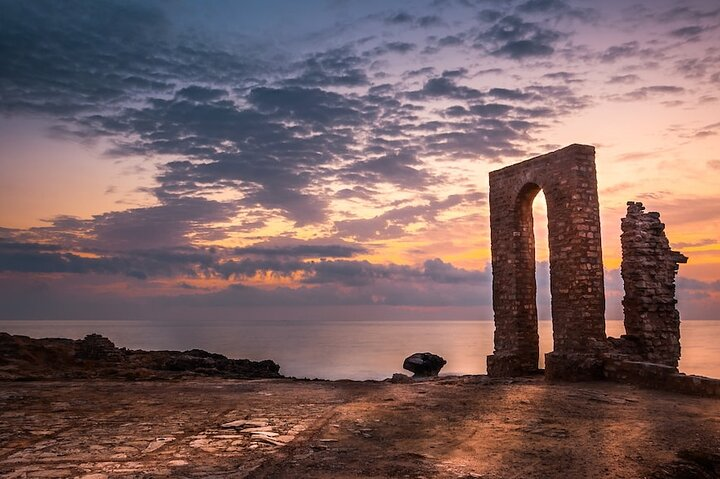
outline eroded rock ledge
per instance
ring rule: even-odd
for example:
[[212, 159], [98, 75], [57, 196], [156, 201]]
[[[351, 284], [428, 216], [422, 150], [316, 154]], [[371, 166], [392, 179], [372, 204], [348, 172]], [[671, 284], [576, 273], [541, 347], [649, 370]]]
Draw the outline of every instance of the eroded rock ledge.
[[142, 380], [204, 376], [239, 379], [272, 378], [282, 377], [279, 373], [279, 365], [270, 360], [254, 361], [243, 359], [230, 359], [220, 354], [216, 354], [197, 349], [185, 351], [149, 351], [118, 348], [109, 339], [97, 334], [91, 334], [80, 340], [57, 338], [34, 339], [29, 337], [0, 332], [0, 380], [93, 379], [91, 378]]

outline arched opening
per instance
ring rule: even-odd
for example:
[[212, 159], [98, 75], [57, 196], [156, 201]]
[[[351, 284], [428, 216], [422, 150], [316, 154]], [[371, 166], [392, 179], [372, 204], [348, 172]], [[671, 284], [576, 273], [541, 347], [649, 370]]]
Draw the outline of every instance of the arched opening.
[[538, 368], [544, 368], [545, 354], [553, 350], [553, 335], [551, 305], [549, 252], [547, 205], [544, 192], [540, 190], [534, 199], [532, 207], [533, 229], [535, 242], [536, 286], [536, 300], [538, 323], [539, 347], [539, 357]]
[[519, 261], [516, 279], [517, 291], [523, 291], [526, 301], [523, 307], [523, 328], [528, 335], [523, 348], [527, 348], [528, 358], [534, 368], [544, 369], [545, 353], [553, 351], [553, 329], [551, 307], [548, 218], [546, 197], [540, 186], [534, 183], [527, 183], [519, 192], [516, 205], [517, 221], [516, 253]]

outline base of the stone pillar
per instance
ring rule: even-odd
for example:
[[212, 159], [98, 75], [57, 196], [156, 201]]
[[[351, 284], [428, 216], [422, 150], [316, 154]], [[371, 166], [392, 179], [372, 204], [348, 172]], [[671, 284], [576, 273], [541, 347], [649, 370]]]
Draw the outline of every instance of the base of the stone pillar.
[[528, 358], [510, 354], [496, 354], [487, 356], [487, 372], [490, 377], [509, 377], [531, 375], [538, 374], [542, 371], [537, 367], [537, 360], [529, 362]]
[[545, 378], [548, 380], [573, 381], [580, 381], [599, 380], [604, 378], [603, 369], [603, 362], [597, 355], [585, 353], [561, 353], [553, 351], [545, 355]]

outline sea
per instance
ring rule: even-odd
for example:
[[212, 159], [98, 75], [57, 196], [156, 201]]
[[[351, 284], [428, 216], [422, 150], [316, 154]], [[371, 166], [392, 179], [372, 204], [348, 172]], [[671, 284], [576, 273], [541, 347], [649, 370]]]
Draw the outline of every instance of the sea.
[[[0, 321], [0, 331], [34, 337], [63, 337], [77, 339], [91, 333], [99, 333], [109, 338], [119, 347], [150, 350], [184, 350], [197, 348], [222, 354], [232, 358], [246, 358], [254, 360], [271, 359], [280, 364], [282, 375], [300, 378], [378, 380], [390, 377], [394, 373], [403, 372], [402, 364], [405, 357], [416, 352], [431, 352], [446, 358], [447, 364], [440, 375], [484, 374], [486, 370], [486, 356], [492, 354], [494, 325], [492, 321], [372, 320], [250, 320], [235, 321], [223, 320], [197, 322], [169, 321], [92, 321], [88, 320], [68, 321], [5, 321]], [[680, 370], [685, 373], [720, 378], [720, 321], [692, 320], [681, 323], [681, 353]], [[539, 321], [540, 347], [542, 353], [552, 351], [552, 326], [550, 321]], [[606, 324], [607, 335], [617, 337], [624, 333], [622, 321], [608, 320]]]

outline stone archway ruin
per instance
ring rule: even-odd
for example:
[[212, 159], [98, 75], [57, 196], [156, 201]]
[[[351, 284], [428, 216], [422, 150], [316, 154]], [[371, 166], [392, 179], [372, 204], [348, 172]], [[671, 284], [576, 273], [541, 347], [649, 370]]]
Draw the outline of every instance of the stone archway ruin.
[[550, 369], [567, 358], [573, 358], [574, 362], [590, 350], [592, 341], [605, 340], [605, 305], [598, 194], [593, 146], [575, 145], [491, 172], [489, 189], [493, 280], [493, 305], [495, 316], [495, 351], [488, 359], [488, 374], [495, 376], [511, 376], [537, 372], [539, 353], [535, 269], [535, 246], [533, 229], [532, 202], [542, 188], [547, 202], [550, 260], [551, 303], [554, 351], [547, 356], [545, 368]]
[[488, 375], [493, 376], [517, 376], [538, 372], [539, 347], [535, 274], [535, 248], [532, 211], [532, 202], [539, 191], [544, 190], [547, 205], [553, 339], [553, 351], [545, 355], [545, 378], [567, 380], [608, 379], [686, 393], [720, 396], [720, 380], [682, 374], [677, 370], [680, 353], [680, 322], [675, 299], [675, 279], [679, 264], [687, 262], [687, 257], [672, 250], [657, 212], [645, 212], [642, 203], [628, 201], [627, 216], [621, 220], [622, 273], [625, 293], [623, 305], [626, 334], [618, 338], [607, 338], [605, 332], [605, 303], [599, 209], [594, 147], [574, 144], [562, 149], [491, 172], [489, 188], [493, 282], [493, 304], [495, 324], [494, 353], [488, 357]]

